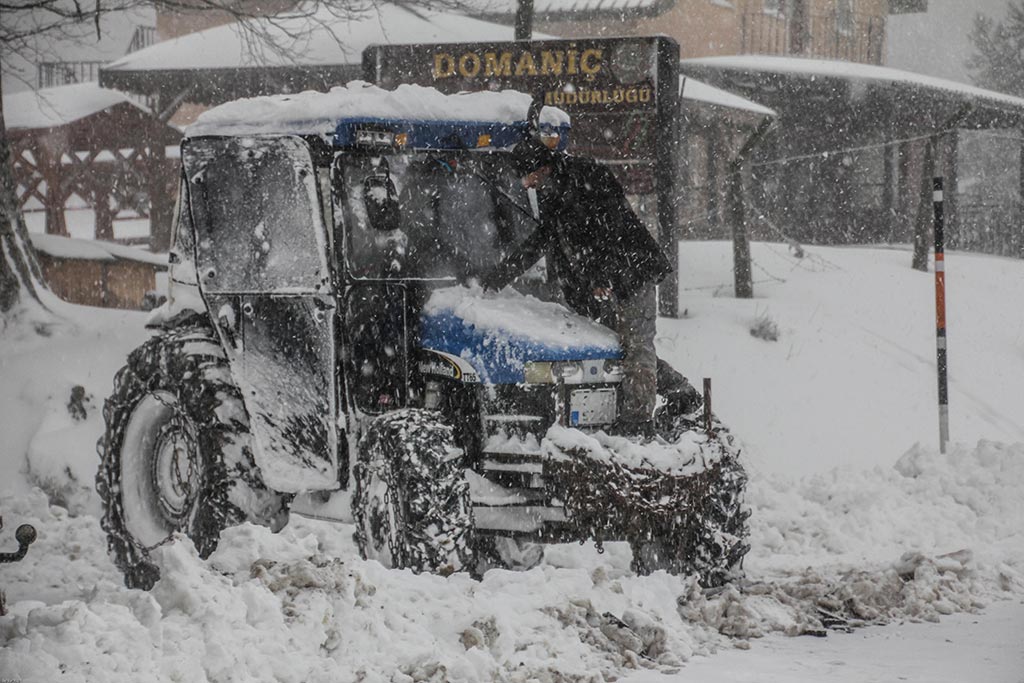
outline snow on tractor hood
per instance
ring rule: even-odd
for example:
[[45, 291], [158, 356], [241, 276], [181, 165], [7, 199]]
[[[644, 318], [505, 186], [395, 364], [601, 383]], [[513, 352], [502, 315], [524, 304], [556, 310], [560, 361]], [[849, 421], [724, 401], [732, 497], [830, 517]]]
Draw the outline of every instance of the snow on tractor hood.
[[463, 358], [475, 367], [483, 382], [493, 384], [519, 383], [525, 381], [525, 363], [532, 361], [553, 361], [622, 358], [617, 335], [607, 328], [568, 310], [560, 304], [543, 301], [507, 288], [498, 293], [486, 292], [478, 286], [470, 287], [455, 286], [434, 290], [423, 311], [421, 333], [421, 347], [448, 353]]

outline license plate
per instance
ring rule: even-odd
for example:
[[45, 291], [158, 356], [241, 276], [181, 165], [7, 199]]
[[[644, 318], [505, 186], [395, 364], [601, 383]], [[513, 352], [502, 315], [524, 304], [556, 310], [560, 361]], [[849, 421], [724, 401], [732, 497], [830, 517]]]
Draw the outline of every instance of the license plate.
[[570, 426], [604, 425], [613, 423], [616, 418], [617, 393], [615, 388], [603, 388], [601, 389], [580, 389], [572, 391], [570, 395]]

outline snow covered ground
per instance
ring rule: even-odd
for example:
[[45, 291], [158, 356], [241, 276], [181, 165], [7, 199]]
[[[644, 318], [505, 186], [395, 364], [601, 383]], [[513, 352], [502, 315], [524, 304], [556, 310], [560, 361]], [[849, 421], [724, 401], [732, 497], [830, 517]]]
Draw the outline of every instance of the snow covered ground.
[[[952, 447], [946, 456], [937, 452], [932, 276], [909, 269], [910, 252], [892, 249], [812, 248], [799, 260], [778, 244], [754, 244], [757, 299], [732, 300], [729, 244], [683, 243], [681, 298], [686, 318], [659, 321], [659, 350], [690, 378], [713, 377], [715, 410], [744, 441], [753, 537], [744, 585], [705, 595], [684, 577], [630, 575], [628, 548], [612, 543], [602, 555], [591, 546], [552, 546], [542, 566], [525, 573], [490, 571], [481, 583], [464, 576], [415, 576], [358, 560], [350, 529], [296, 517], [280, 535], [250, 525], [226, 531], [216, 554], [203, 562], [186, 539], [162, 550], [163, 579], [151, 593], [125, 590], [107, 557], [91, 485], [102, 422], [99, 407], [126, 352], [145, 339], [144, 314], [55, 305], [65, 319], [40, 336], [23, 325], [0, 331], [0, 503], [7, 527], [0, 534], [0, 551], [11, 548], [16, 525], [31, 521], [41, 532], [26, 561], [0, 567], [12, 614], [0, 619], [0, 678], [28, 681], [477, 681], [820, 681], [1024, 681], [1024, 394], [1017, 388], [1024, 373], [1024, 323], [1015, 304], [1024, 297], [1024, 262], [981, 256], [948, 254]], [[75, 421], [65, 408], [73, 385], [82, 385], [91, 399], [86, 420]], [[813, 638], [820, 630], [824, 609], [865, 628]], [[757, 324], [778, 330], [776, 342], [750, 335]]]

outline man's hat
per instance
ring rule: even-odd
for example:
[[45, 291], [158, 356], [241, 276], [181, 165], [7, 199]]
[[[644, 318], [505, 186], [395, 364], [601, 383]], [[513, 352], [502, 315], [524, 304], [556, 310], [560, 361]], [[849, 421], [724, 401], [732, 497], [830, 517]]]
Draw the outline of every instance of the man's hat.
[[553, 164], [556, 159], [556, 153], [541, 141], [532, 135], [527, 137], [514, 147], [510, 155], [510, 163], [515, 173], [520, 177], [524, 177], [545, 166]]

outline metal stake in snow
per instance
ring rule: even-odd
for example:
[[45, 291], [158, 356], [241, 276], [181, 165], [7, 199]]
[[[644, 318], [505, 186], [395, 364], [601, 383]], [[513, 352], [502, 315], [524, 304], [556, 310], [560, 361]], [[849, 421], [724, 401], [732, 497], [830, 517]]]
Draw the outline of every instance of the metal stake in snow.
[[712, 426], [711, 383], [711, 378], [703, 378], [704, 400], [704, 416], [706, 433], [710, 438], [713, 434]]
[[934, 236], [936, 323], [938, 391], [940, 451], [944, 455], [949, 437], [949, 424], [947, 373], [947, 349], [945, 289], [944, 236], [943, 177], [934, 177], [933, 184]]

